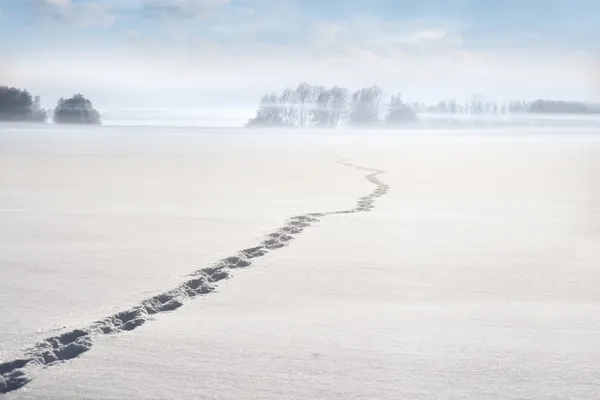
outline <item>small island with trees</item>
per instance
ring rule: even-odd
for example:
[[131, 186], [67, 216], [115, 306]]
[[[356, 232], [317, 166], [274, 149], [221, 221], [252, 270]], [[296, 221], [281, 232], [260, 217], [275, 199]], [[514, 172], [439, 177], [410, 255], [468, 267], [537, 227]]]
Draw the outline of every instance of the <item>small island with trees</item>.
[[47, 111], [42, 109], [40, 105], [40, 96], [33, 97], [28, 91], [6, 86], [0, 86], [0, 121], [36, 122], [46, 122], [47, 118]]
[[86, 98], [81, 94], [76, 94], [67, 99], [60, 98], [54, 110], [46, 110], [41, 107], [40, 96], [32, 96], [29, 91], [6, 86], [0, 86], [0, 121], [19, 122], [31, 122], [44, 123], [48, 122], [49, 115], [52, 115], [53, 122], [56, 124], [74, 124], [101, 125], [100, 113], [94, 108], [91, 101]]
[[67, 99], [60, 98], [54, 111], [54, 115], [53, 119], [55, 123], [62, 124], [82, 124], [97, 125], [101, 124], [100, 113], [94, 109], [91, 101], [87, 99], [81, 94], [76, 94], [72, 97]]

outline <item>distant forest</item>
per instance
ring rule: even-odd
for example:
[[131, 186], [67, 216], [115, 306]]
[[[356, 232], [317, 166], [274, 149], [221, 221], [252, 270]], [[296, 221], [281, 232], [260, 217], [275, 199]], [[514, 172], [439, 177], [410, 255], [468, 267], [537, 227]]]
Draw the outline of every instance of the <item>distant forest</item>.
[[430, 106], [420, 102], [407, 102], [400, 93], [386, 97], [382, 88], [378, 86], [367, 87], [353, 91], [337, 86], [329, 88], [302, 83], [295, 88], [287, 87], [280, 93], [270, 93], [262, 96], [255, 117], [248, 121], [248, 126], [301, 127], [334, 128], [342, 124], [350, 126], [396, 126], [416, 121], [419, 114], [491, 116], [522, 114], [600, 114], [600, 106], [581, 102], [549, 100], [540, 99], [533, 101], [516, 101], [501, 103], [489, 101], [478, 95], [474, 96], [467, 102], [461, 104], [455, 99], [449, 99]]
[[[418, 121], [418, 115], [433, 114], [448, 116], [456, 115], [475, 116], [496, 116], [522, 114], [555, 114], [600, 115], [600, 106], [581, 102], [538, 99], [534, 101], [515, 101], [500, 103], [487, 100], [481, 96], [474, 96], [468, 101], [460, 103], [455, 99], [444, 100], [433, 105], [406, 101], [400, 93], [387, 96], [380, 86], [372, 86], [352, 91], [346, 88], [336, 86], [329, 88], [303, 82], [295, 88], [287, 87], [280, 93], [269, 93], [261, 97], [255, 117], [248, 121], [247, 127], [301, 127], [330, 128], [342, 126], [360, 127], [387, 126], [394, 127]], [[59, 99], [55, 108], [47, 110], [42, 108], [39, 96], [33, 96], [29, 91], [6, 86], [0, 86], [0, 121], [14, 121], [47, 123], [50, 119], [56, 124], [86, 124], [97, 125], [101, 124], [100, 114], [93, 106], [92, 102], [79, 93], [67, 99]]]
[[76, 94], [70, 98], [66, 99], [62, 98], [58, 100], [57, 104], [54, 110], [46, 110], [41, 107], [39, 96], [32, 96], [28, 91], [6, 86], [0, 86], [0, 121], [29, 122], [47, 123], [51, 114], [54, 123], [63, 124], [90, 124], [97, 125], [101, 123], [100, 115], [98, 111], [94, 109], [92, 103], [81, 94]]

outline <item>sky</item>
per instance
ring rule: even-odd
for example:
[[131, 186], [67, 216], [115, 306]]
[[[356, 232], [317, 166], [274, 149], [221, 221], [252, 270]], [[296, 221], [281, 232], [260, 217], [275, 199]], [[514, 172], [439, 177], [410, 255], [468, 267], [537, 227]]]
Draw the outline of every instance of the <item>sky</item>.
[[410, 101], [434, 102], [446, 98], [466, 99], [476, 94], [495, 100], [547, 98], [600, 101], [600, 3], [596, 0], [97, 0], [0, 0], [0, 84], [25, 88], [41, 96], [45, 105], [52, 105], [60, 97], [82, 92], [98, 105], [106, 107], [189, 107], [205, 105], [254, 106], [261, 94], [303, 82], [356, 88], [378, 84], [389, 93], [401, 92]]

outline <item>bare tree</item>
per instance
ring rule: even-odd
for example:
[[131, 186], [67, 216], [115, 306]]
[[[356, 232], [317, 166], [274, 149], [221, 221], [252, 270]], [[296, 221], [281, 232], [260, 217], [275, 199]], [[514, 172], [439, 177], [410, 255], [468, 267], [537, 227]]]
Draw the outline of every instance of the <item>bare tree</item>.
[[471, 100], [469, 104], [469, 109], [471, 114], [480, 115], [485, 113], [485, 110], [484, 101], [481, 95], [474, 95]]
[[376, 125], [379, 121], [379, 105], [382, 94], [382, 89], [378, 86], [373, 86], [371, 87], [365, 88], [355, 91], [352, 96], [352, 109], [349, 116], [349, 124], [356, 126], [361, 126]]
[[284, 120], [283, 109], [279, 103], [279, 97], [275, 92], [270, 94], [264, 95], [261, 98], [259, 107], [257, 111], [256, 117], [252, 119], [248, 122], [248, 126], [284, 126]]
[[296, 92], [298, 97], [298, 101], [300, 106], [299, 117], [299, 123], [300, 127], [304, 127], [306, 123], [307, 109], [308, 104], [310, 103], [313, 95], [313, 87], [307, 83], [303, 82], [297, 87]]
[[311, 122], [312, 125], [320, 127], [332, 127], [332, 114], [331, 103], [332, 95], [331, 91], [324, 87], [320, 86], [316, 86], [313, 90], [314, 98], [314, 107], [312, 111]]
[[390, 101], [388, 105], [388, 113], [386, 117], [386, 123], [389, 125], [397, 125], [408, 122], [416, 120], [416, 114], [414, 110], [402, 100], [402, 96], [400, 92], [396, 95], [392, 95]]
[[349, 90], [345, 88], [335, 86], [330, 90], [331, 96], [331, 126], [336, 127], [341, 123], [342, 119], [346, 114], [348, 112], [347, 107], [348, 106]]
[[450, 99], [449, 99], [447, 103], [448, 107], [448, 112], [451, 114], [457, 114], [458, 112], [458, 107], [456, 99], [452, 98]]
[[285, 125], [293, 126], [298, 124], [298, 102], [299, 102], [297, 93], [292, 87], [288, 87], [283, 90], [280, 99], [280, 106], [283, 107], [282, 112], [283, 117]]

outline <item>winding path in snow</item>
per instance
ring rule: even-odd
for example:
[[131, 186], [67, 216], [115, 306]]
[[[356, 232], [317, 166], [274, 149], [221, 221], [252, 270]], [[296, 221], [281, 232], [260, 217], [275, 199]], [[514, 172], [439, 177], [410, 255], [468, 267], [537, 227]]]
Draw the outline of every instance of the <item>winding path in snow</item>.
[[230, 278], [234, 270], [251, 266], [254, 259], [259, 258], [271, 251], [288, 246], [295, 237], [325, 216], [340, 214], [350, 214], [371, 211], [377, 198], [386, 194], [390, 187], [378, 178], [384, 171], [359, 166], [343, 160], [338, 160], [341, 164], [367, 172], [366, 179], [377, 187], [369, 194], [359, 198], [354, 209], [304, 214], [291, 217], [282, 227], [267, 235], [259, 245], [239, 251], [233, 255], [217, 261], [214, 265], [198, 270], [191, 274], [191, 278], [174, 288], [144, 300], [130, 308], [93, 323], [85, 328], [72, 330], [62, 334], [45, 339], [27, 351], [22, 358], [17, 359], [0, 364], [0, 395], [22, 388], [33, 379], [27, 374], [27, 369], [53, 366], [74, 358], [91, 349], [94, 337], [101, 335], [114, 334], [138, 328], [158, 314], [175, 310], [182, 306], [185, 301], [213, 292], [218, 282]]

